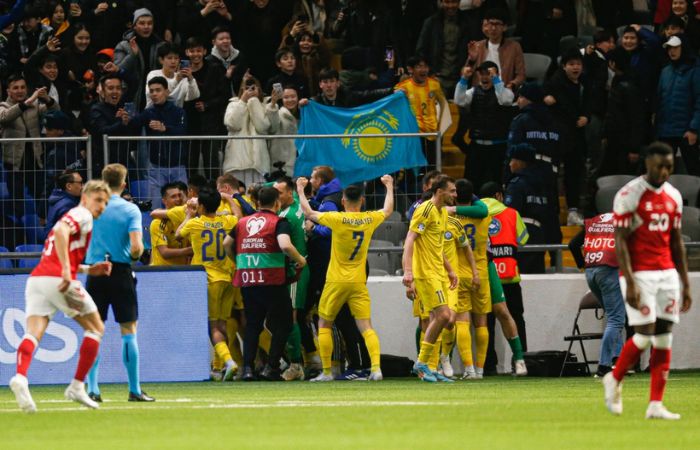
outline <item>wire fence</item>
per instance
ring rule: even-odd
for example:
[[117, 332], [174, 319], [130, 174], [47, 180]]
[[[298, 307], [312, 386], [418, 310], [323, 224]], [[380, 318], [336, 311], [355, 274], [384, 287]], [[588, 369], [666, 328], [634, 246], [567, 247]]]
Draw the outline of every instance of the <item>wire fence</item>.
[[[0, 247], [9, 250], [25, 251], [32, 250], [29, 246], [42, 244], [49, 229], [56, 218], [51, 216], [58, 203], [78, 202], [82, 182], [92, 177], [92, 142], [88, 136], [82, 137], [59, 137], [2, 139], [3, 153], [3, 163], [0, 169]], [[77, 172], [67, 178], [71, 183], [60, 190], [58, 177], [66, 168]], [[70, 198], [71, 193], [76, 193], [77, 197]]]

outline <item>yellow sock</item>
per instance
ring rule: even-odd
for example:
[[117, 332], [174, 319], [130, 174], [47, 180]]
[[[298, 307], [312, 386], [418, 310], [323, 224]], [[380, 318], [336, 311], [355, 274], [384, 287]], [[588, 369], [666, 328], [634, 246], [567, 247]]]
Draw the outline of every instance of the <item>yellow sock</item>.
[[224, 363], [221, 359], [216, 351], [215, 350], [213, 354], [212, 365], [212, 369], [216, 371], [221, 371], [223, 368]]
[[455, 338], [455, 330], [454, 326], [451, 330], [444, 328], [441, 334], [442, 342], [441, 355], [449, 355], [452, 350], [454, 346]]
[[240, 343], [237, 334], [239, 330], [238, 321], [232, 318], [227, 320], [227, 331], [228, 345], [231, 355], [233, 359], [239, 367], [243, 367], [243, 358]]
[[265, 328], [264, 328], [259, 337], [259, 347], [267, 353], [269, 354], [269, 352], [271, 344], [271, 340], [272, 336], [270, 332], [270, 331]]
[[442, 342], [442, 338], [438, 336], [438, 338], [434, 345], [434, 349], [428, 361], [428, 366], [432, 371], [436, 371], [438, 366], [441, 346]]
[[380, 344], [378, 336], [373, 329], [369, 329], [362, 333], [370, 358], [371, 362], [371, 370], [374, 371], [380, 370]]
[[225, 363], [232, 359], [229, 349], [226, 343], [227, 342], [220, 342], [216, 344], [215, 343], [214, 349], [219, 358]]
[[318, 331], [319, 351], [323, 367], [324, 374], [329, 375], [331, 374], [331, 358], [333, 350], [333, 343], [332, 330], [329, 328], [319, 328]]
[[464, 366], [466, 367], [473, 366], [472, 343], [470, 324], [470, 322], [464, 321], [458, 321], [455, 323], [457, 346], [458, 350]]
[[419, 362], [427, 364], [435, 348], [435, 344], [431, 344], [425, 341], [421, 341], [421, 348], [418, 357]]
[[475, 329], [477, 354], [476, 355], [476, 367], [483, 368], [485, 363], [488, 345], [489, 337], [489, 332], [487, 327], [477, 327]]

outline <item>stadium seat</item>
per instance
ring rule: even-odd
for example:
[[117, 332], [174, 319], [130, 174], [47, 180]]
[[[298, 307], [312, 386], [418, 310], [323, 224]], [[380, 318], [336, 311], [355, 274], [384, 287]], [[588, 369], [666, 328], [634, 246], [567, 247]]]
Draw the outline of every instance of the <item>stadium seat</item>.
[[700, 191], [700, 177], [691, 175], [675, 174], [670, 176], [669, 183], [681, 192], [683, 200], [683, 205], [693, 207], [697, 206], [698, 194]]
[[401, 240], [405, 238], [409, 226], [406, 223], [402, 222], [385, 221], [376, 229], [373, 235], [373, 238], [392, 242], [393, 244], [398, 245]]
[[[403, 254], [399, 252], [388, 252], [390, 267], [389, 274], [395, 274], [397, 270], [402, 269], [401, 259]], [[373, 238], [370, 244], [369, 248], [380, 248], [395, 247], [398, 245], [390, 241], [386, 241]]]
[[[578, 365], [583, 363], [575, 361], [568, 361], [570, 352], [575, 342], [579, 342], [586, 374], [590, 376], [590, 370], [589, 365], [598, 363], [598, 360], [589, 360], [586, 353], [584, 345], [584, 341], [601, 340], [604, 334], [599, 332], [587, 333], [582, 333], [578, 322], [582, 312], [586, 310], [594, 310], [595, 318], [602, 321], [604, 314], [603, 309], [599, 300], [593, 293], [589, 291], [581, 299], [575, 319], [572, 331], [570, 335], [564, 337], [564, 342], [570, 342], [560, 372], [560, 376], [562, 376], [567, 365]], [[601, 312], [599, 317], [599, 309]]]
[[611, 175], [607, 176], [603, 176], [597, 179], [596, 182], [598, 188], [617, 187], [618, 189], [622, 187], [631, 180], [635, 178], [635, 176], [629, 175]]
[[700, 241], [700, 209], [693, 207], [683, 207], [681, 228], [682, 226], [682, 234], [688, 236], [690, 240], [695, 242]]
[[526, 70], [526, 78], [529, 80], [535, 81], [541, 84], [543, 83], [552, 61], [550, 57], [546, 55], [533, 53], [524, 53], [524, 57]]
[[613, 186], [611, 187], [600, 188], [597, 192], [595, 198], [595, 203], [596, 209], [600, 214], [604, 213], [611, 212], [613, 208], [614, 198], [616, 194], [620, 187]]
[[370, 275], [373, 269], [385, 271], [387, 274], [391, 273], [391, 265], [388, 252], [384, 252], [374, 253], [370, 252], [367, 257], [370, 269]]
[[142, 200], [146, 200], [151, 198], [149, 194], [149, 186], [147, 180], [137, 180], [129, 182], [129, 190], [131, 194], [134, 199]]
[[563, 54], [568, 50], [572, 48], [580, 48], [579, 39], [575, 36], [571, 35], [567, 35], [562, 37], [559, 42], [559, 54]]
[[[0, 258], [0, 269], [12, 269], [13, 267], [12, 260], [10, 259]], [[0, 246], [0, 253], [9, 253], [9, 251], [6, 247]]]
[[398, 222], [402, 221], [402, 218], [401, 213], [395, 210], [391, 214], [385, 221]]
[[26, 244], [38, 244], [44, 241], [46, 236], [44, 228], [41, 226], [39, 216], [36, 214], [29, 214], [22, 216], [21, 221], [24, 227], [26, 239]]
[[[17, 261], [17, 268], [34, 268], [39, 262], [41, 258], [18, 258]], [[43, 245], [39, 244], [26, 244], [24, 245], [20, 245], [15, 248], [15, 252], [43, 252]]]

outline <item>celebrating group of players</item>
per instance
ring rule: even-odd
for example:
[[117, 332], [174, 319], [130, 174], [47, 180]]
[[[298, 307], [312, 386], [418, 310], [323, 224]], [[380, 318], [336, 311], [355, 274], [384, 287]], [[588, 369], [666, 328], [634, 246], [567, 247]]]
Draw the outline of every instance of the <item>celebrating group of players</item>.
[[[322, 371], [310, 381], [332, 382], [333, 324], [342, 308], [347, 305], [367, 348], [372, 365], [367, 380], [382, 381], [379, 338], [372, 327], [367, 279], [367, 254], [374, 230], [394, 212], [393, 178], [387, 174], [380, 179], [387, 192], [382, 211], [364, 211], [363, 188], [351, 185], [342, 191], [342, 211], [320, 212], [313, 209], [307, 197], [308, 179], [285, 179], [256, 189], [250, 199], [238, 194], [235, 178], [224, 176], [217, 179], [217, 188], [191, 186], [188, 200], [171, 201], [170, 186], [164, 186], [163, 199], [168, 209], [153, 213], [163, 221], [154, 223], [166, 243], [173, 237], [181, 247], [163, 255], [167, 259], [189, 258], [206, 268], [211, 341], [215, 351], [214, 367], [230, 380], [238, 372], [243, 381], [303, 379], [300, 337], [293, 330], [308, 319], [301, 314], [306, 305], [298, 303], [307, 281], [305, 220], [328, 228], [332, 236], [328, 269], [317, 308], [318, 320], [317, 339]], [[463, 379], [482, 379], [489, 337], [485, 316], [493, 310], [513, 351], [515, 375], [527, 375], [519, 332], [506, 306], [503, 285], [517, 285], [519, 277], [515, 252], [527, 239], [527, 231], [517, 211], [503, 205], [500, 187], [484, 185], [478, 200], [469, 181], [433, 172], [424, 177], [424, 195], [408, 211], [410, 223], [403, 254], [403, 283], [421, 327], [420, 349], [412, 372], [425, 382], [454, 382], [450, 356], [455, 343], [464, 366]], [[679, 231], [682, 203], [679, 193], [666, 182], [674, 164], [668, 146], [650, 146], [646, 174], [619, 191], [615, 204], [616, 239], [629, 320], [637, 332], [626, 344], [613, 371], [603, 379], [607, 406], [615, 415], [622, 412], [620, 385], [626, 369], [638, 359], [641, 351], [651, 346], [652, 399], [646, 417], [669, 419], [681, 417], [666, 410], [661, 401], [670, 362], [671, 330], [680, 310], [688, 310], [691, 301], [684, 251]], [[86, 392], [83, 381], [97, 358], [107, 306], [97, 306], [75, 278], [79, 270], [93, 277], [113, 277], [113, 263], [109, 260], [82, 265], [89, 247], [94, 222], [125, 184], [126, 169], [109, 166], [102, 175], [110, 182], [90, 181], [85, 185], [80, 205], [66, 214], [52, 230], [46, 242], [41, 261], [28, 280], [26, 294], [27, 332], [17, 352], [17, 375], [9, 382], [22, 411], [36, 411], [26, 377], [31, 358], [52, 316], [59, 309], [86, 329], [76, 373], [65, 393], [66, 397], [92, 408], [98, 407], [94, 392]], [[260, 345], [268, 355], [267, 363], [257, 376], [253, 369]], [[131, 390], [130, 400], [153, 401], [137, 386]], [[291, 365], [283, 374], [279, 365], [287, 345]], [[310, 184], [319, 191], [317, 171], [331, 168], [316, 167]], [[125, 316], [124, 309], [111, 302], [118, 319]], [[237, 333], [244, 328], [242, 359]], [[472, 321], [474, 325], [476, 359], [472, 354]], [[267, 332], [270, 343], [260, 344]], [[307, 365], [314, 362], [313, 355], [307, 355]]]

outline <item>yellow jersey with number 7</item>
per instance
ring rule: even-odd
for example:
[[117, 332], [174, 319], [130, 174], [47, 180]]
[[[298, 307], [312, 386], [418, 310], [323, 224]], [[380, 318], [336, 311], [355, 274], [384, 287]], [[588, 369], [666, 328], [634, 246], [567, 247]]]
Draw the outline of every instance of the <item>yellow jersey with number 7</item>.
[[332, 230], [331, 256], [326, 279], [327, 282], [366, 283], [366, 264], [368, 248], [374, 231], [385, 219], [384, 211], [370, 211], [366, 212], [329, 212], [320, 214], [318, 223]]

